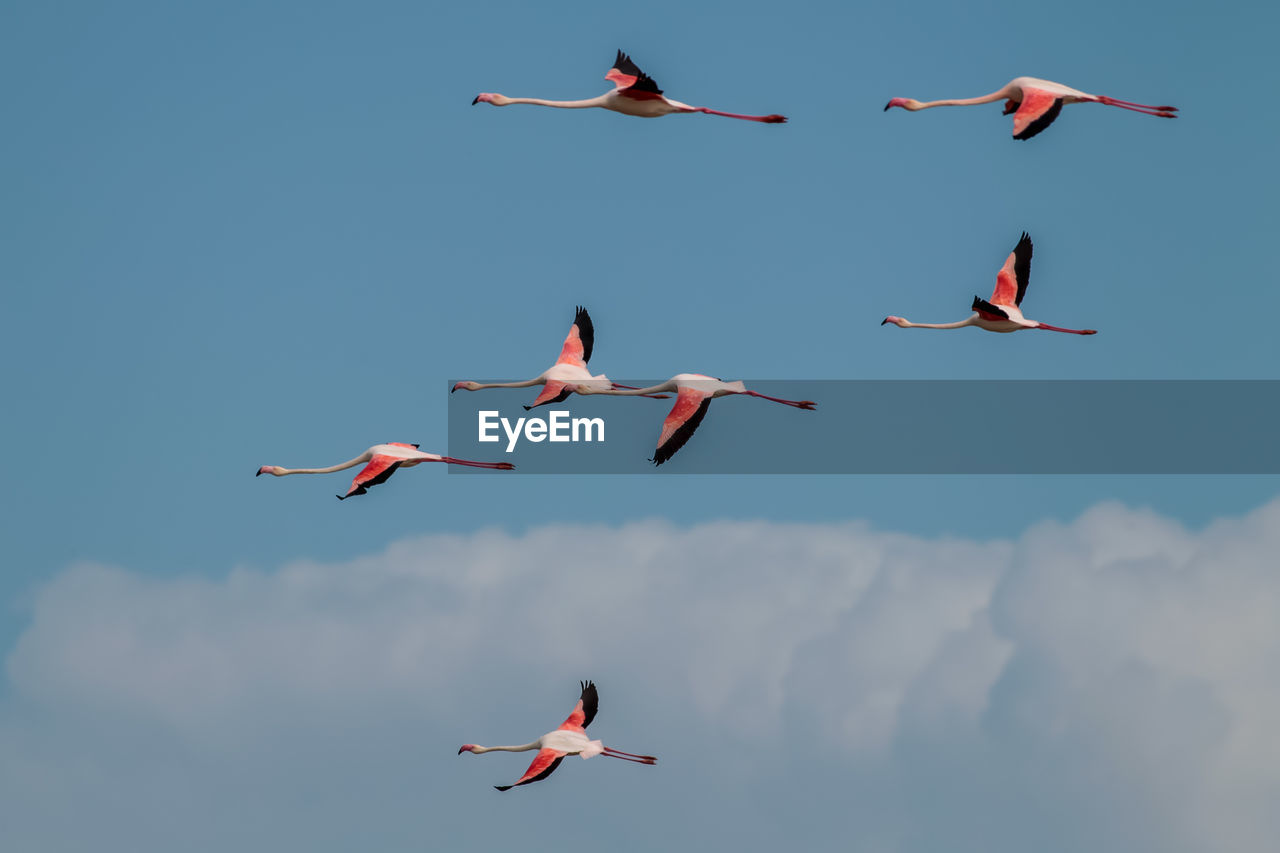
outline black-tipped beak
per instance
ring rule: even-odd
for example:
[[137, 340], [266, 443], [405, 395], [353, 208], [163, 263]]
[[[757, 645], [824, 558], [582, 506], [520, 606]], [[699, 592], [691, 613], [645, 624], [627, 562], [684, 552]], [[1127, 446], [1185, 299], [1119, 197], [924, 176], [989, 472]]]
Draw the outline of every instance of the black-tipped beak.
[[255, 477], [259, 476], [262, 474], [262, 470], [258, 469], [255, 473]]
[[452, 390], [450, 392], [451, 394], [455, 392], [457, 389], [457, 385], [450, 389]]
[[477, 96], [472, 100], [472, 105], [476, 105], [479, 101], [479, 96]]
[[460, 747], [457, 754], [461, 754], [465, 751], [465, 747]]
[[883, 320], [882, 321], [880, 325], [884, 325], [888, 323], [889, 321], [887, 318]]
[[892, 102], [890, 102], [885, 105], [884, 110], [884, 111], [888, 111], [890, 108], [892, 104]]

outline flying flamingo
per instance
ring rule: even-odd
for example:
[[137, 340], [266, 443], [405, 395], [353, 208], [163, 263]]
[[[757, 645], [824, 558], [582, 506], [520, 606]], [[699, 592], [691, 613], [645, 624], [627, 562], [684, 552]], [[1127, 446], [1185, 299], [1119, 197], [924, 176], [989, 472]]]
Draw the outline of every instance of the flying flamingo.
[[592, 355], [594, 334], [593, 325], [586, 309], [580, 306], [576, 310], [575, 320], [565, 340], [559, 357], [554, 365], [530, 380], [518, 382], [481, 384], [473, 381], [462, 381], [455, 384], [450, 393], [462, 389], [472, 391], [493, 388], [520, 388], [543, 384], [543, 388], [532, 405], [523, 406], [527, 410], [545, 404], [563, 402], [574, 390], [575, 386], [583, 383], [621, 388], [631, 387], [612, 384], [605, 375], [592, 376], [586, 366]]
[[419, 451], [418, 444], [396, 443], [374, 445], [356, 458], [331, 467], [308, 469], [288, 469], [277, 466], [262, 466], [254, 475], [271, 474], [278, 477], [294, 474], [313, 474], [328, 473], [346, 469], [362, 463], [369, 463], [356, 475], [347, 494], [335, 496], [340, 500], [365, 493], [369, 487], [383, 483], [400, 467], [411, 467], [424, 462], [441, 462], [466, 466], [492, 469], [511, 470], [515, 466], [505, 462], [495, 463], [471, 461]]
[[1075, 103], [1099, 103], [1160, 117], [1176, 118], [1177, 108], [1170, 106], [1151, 106], [1087, 93], [1050, 81], [1029, 77], [1018, 77], [996, 92], [977, 98], [923, 102], [907, 98], [892, 98], [883, 110], [898, 107], [913, 111], [940, 106], [961, 106], [982, 104], [1005, 100], [1003, 115], [1014, 113], [1013, 139], [1029, 139], [1044, 130], [1056, 119], [1064, 104]]
[[545, 779], [557, 768], [565, 756], [576, 754], [586, 759], [599, 755], [650, 765], [657, 764], [654, 757], [627, 753], [604, 746], [601, 740], [589, 740], [585, 730], [595, 717], [598, 706], [598, 695], [596, 687], [592, 681], [581, 682], [582, 690], [578, 701], [568, 718], [555, 730], [530, 743], [521, 745], [485, 747], [467, 743], [459, 748], [458, 753], [468, 752], [479, 754], [494, 751], [516, 752], [538, 750], [537, 754], [523, 776], [514, 785], [494, 786], [499, 791]]
[[901, 328], [953, 329], [972, 325], [992, 332], [1012, 332], [1024, 329], [1038, 329], [1084, 335], [1096, 335], [1096, 329], [1077, 330], [1058, 327], [1024, 318], [1019, 307], [1028, 285], [1033, 245], [1028, 233], [1023, 232], [1019, 241], [997, 275], [997, 281], [990, 302], [975, 296], [971, 308], [975, 313], [964, 320], [946, 324], [933, 324], [913, 323], [896, 316], [887, 316], [880, 325], [892, 323]]
[[703, 107], [695, 107], [665, 97], [655, 81], [639, 69], [626, 54], [618, 50], [614, 65], [605, 76], [617, 88], [595, 98], [572, 101], [556, 101], [532, 98], [511, 98], [495, 93], [481, 93], [472, 101], [473, 105], [482, 102], [498, 106], [513, 104], [529, 104], [571, 109], [598, 107], [637, 117], [657, 117], [675, 113], [703, 113], [766, 123], [783, 123], [788, 120], [785, 116], [774, 114], [762, 116], [745, 115], [723, 112]]
[[579, 394], [646, 395], [656, 392], [677, 392], [676, 402], [664, 422], [652, 462], [659, 466], [672, 457], [690, 438], [704, 418], [712, 399], [723, 396], [743, 394], [807, 410], [815, 410], [816, 404], [811, 401], [794, 401], [773, 397], [746, 389], [742, 381], [726, 382], [709, 376], [697, 374], [678, 374], [665, 382], [646, 388], [619, 390], [602, 389], [590, 386], [579, 386], [577, 390]]

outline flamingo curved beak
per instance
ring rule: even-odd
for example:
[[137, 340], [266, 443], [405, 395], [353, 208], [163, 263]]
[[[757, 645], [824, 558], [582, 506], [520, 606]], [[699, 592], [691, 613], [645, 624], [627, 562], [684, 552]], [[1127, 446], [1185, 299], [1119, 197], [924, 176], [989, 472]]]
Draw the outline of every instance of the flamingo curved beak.
[[472, 105], [474, 105], [478, 104], [480, 100], [480, 96], [478, 95], [472, 100]]

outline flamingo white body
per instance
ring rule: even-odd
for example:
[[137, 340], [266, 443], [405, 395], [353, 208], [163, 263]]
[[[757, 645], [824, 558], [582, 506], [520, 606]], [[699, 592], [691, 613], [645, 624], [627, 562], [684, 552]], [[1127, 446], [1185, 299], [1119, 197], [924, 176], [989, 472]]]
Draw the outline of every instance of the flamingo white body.
[[1029, 281], [1033, 244], [1028, 234], [1023, 232], [1019, 241], [997, 275], [996, 286], [989, 301], [975, 296], [971, 308], [974, 312], [970, 317], [957, 322], [942, 324], [913, 323], [901, 317], [890, 315], [880, 325], [891, 323], [901, 328], [953, 329], [974, 326], [988, 331], [1006, 333], [1028, 329], [1036, 329], [1082, 335], [1095, 335], [1097, 330], [1087, 329], [1081, 330], [1058, 327], [1026, 318], [1019, 309]]
[[472, 391], [495, 388], [518, 388], [542, 385], [542, 390], [531, 405], [523, 406], [527, 410], [538, 406], [564, 401], [578, 387], [589, 387], [599, 389], [607, 389], [627, 386], [615, 386], [605, 374], [592, 375], [587, 367], [593, 349], [594, 331], [591, 319], [586, 309], [580, 306], [576, 310], [574, 322], [563, 344], [559, 359], [551, 367], [529, 380], [504, 383], [480, 383], [472, 381], [462, 381], [455, 384], [450, 393], [460, 389]]
[[568, 718], [556, 729], [527, 744], [488, 747], [466, 743], [457, 751], [478, 754], [496, 751], [517, 752], [537, 750], [537, 754], [523, 776], [511, 785], [494, 787], [501, 791], [544, 779], [552, 773], [566, 755], [580, 755], [584, 760], [598, 755], [650, 765], [656, 764], [657, 758], [623, 752], [605, 746], [602, 741], [590, 739], [585, 730], [594, 718], [598, 709], [598, 691], [592, 681], [581, 682], [580, 698]]
[[785, 123], [786, 117], [775, 114], [760, 116], [729, 113], [690, 105], [665, 97], [655, 81], [639, 69], [626, 54], [619, 50], [613, 67], [604, 77], [615, 84], [615, 89], [597, 97], [582, 100], [564, 101], [530, 98], [512, 98], [496, 93], [480, 93], [471, 103], [487, 103], [497, 106], [516, 104], [526, 104], [568, 109], [601, 108], [632, 116], [648, 118], [676, 114], [703, 113], [765, 123]]
[[277, 477], [298, 474], [324, 474], [346, 469], [367, 462], [353, 480], [347, 494], [337, 496], [339, 500], [366, 493], [369, 487], [385, 482], [400, 467], [412, 467], [425, 462], [440, 462], [471, 467], [510, 470], [515, 466], [505, 462], [495, 463], [466, 460], [420, 451], [417, 444], [397, 443], [387, 443], [373, 446], [357, 457], [340, 464], [324, 468], [308, 468], [290, 469], [277, 466], [261, 466], [254, 475], [270, 474]]
[[642, 396], [663, 392], [676, 392], [676, 402], [665, 420], [652, 461], [659, 466], [672, 457], [690, 438], [701, 422], [713, 398], [732, 395], [748, 395], [807, 410], [815, 409], [816, 404], [811, 401], [793, 401], [769, 396], [747, 389], [742, 381], [727, 382], [706, 375], [686, 373], [674, 376], [665, 382], [646, 388], [620, 390], [581, 386], [577, 389], [580, 394], [605, 394], [621, 396]]
[[963, 106], [1005, 101], [1004, 114], [1014, 113], [1013, 139], [1024, 140], [1033, 137], [1049, 126], [1056, 118], [1065, 104], [1080, 103], [1098, 103], [1160, 117], [1177, 118], [1177, 108], [1170, 106], [1151, 106], [1088, 93], [1056, 82], [1030, 77], [1017, 77], [996, 92], [975, 98], [943, 100], [923, 102], [907, 98], [893, 98], [884, 106], [886, 111], [895, 106], [914, 111], [941, 106]]

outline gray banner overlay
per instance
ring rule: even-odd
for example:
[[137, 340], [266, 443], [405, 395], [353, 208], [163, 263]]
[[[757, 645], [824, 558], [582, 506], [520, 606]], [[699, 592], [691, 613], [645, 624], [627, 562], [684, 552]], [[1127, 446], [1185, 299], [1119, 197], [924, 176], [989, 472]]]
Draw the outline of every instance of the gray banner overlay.
[[[1280, 380], [1059, 380], [1055, 381], [747, 380], [746, 388], [771, 396], [816, 402], [817, 410], [807, 411], [740, 394], [716, 398], [684, 447], [659, 468], [649, 462], [674, 399], [570, 395], [566, 401], [526, 411], [540, 387], [453, 393], [449, 399], [448, 455], [467, 459], [513, 462], [515, 473], [450, 467], [450, 472], [502, 477], [522, 473], [618, 474], [1280, 474]], [[572, 419], [579, 419], [576, 441], [531, 440], [527, 420], [513, 446], [509, 433], [523, 417], [550, 421], [554, 412], [560, 436], [573, 438]], [[481, 411], [497, 413], [488, 416], [495, 441], [479, 441], [478, 416]], [[663, 380], [617, 380], [644, 388]]]

